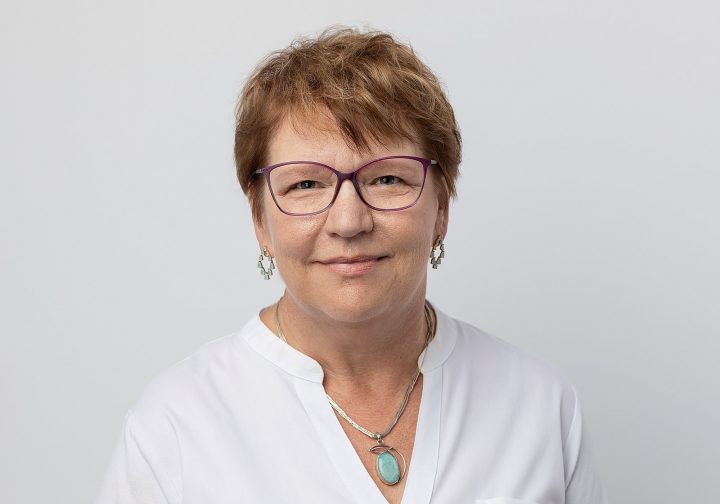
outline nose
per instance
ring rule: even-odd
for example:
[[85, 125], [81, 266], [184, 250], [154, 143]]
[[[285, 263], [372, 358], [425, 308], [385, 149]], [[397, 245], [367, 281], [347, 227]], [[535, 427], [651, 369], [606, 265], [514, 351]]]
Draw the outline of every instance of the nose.
[[371, 210], [361, 199], [356, 189], [351, 180], [345, 180], [341, 184], [334, 202], [329, 209], [325, 225], [327, 231], [338, 236], [349, 238], [353, 237], [364, 232], [370, 232], [373, 228], [373, 220]]

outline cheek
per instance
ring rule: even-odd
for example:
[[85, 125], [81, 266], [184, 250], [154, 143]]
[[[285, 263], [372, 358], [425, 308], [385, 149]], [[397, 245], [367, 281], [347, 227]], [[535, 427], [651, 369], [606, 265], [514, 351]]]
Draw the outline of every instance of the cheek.
[[424, 264], [429, 255], [434, 239], [434, 219], [430, 219], [429, 213], [421, 212], [399, 221], [389, 222], [386, 229], [389, 243], [393, 243], [397, 253], [401, 255], [404, 259], [400, 266], [405, 266], [409, 269], [419, 268], [418, 264]]
[[274, 248], [274, 254], [280, 264], [287, 269], [307, 262], [314, 252], [316, 240], [321, 226], [317, 219], [287, 216], [277, 211], [278, 215], [272, 215], [272, 223], [268, 226], [272, 243]]

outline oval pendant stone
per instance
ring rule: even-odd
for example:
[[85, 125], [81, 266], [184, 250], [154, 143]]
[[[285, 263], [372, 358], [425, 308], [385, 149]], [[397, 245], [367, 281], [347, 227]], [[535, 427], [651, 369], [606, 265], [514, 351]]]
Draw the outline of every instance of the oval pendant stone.
[[388, 485], [393, 485], [399, 482], [401, 476], [399, 463], [395, 456], [388, 450], [381, 453], [377, 458], [376, 465], [377, 472], [381, 480]]

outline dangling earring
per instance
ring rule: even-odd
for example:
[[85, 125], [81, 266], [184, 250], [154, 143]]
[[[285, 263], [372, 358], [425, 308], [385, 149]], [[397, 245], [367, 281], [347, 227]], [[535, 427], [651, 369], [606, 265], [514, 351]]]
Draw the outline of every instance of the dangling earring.
[[[261, 275], [263, 276], [265, 280], [269, 280], [272, 275], [275, 269], [274, 258], [268, 251], [267, 246], [263, 246], [263, 249], [261, 250], [257, 264], [257, 266], [260, 270]], [[269, 259], [269, 266], [266, 268], [263, 263], [265, 257]]]
[[[439, 264], [441, 264], [442, 260], [445, 256], [445, 252], [443, 240], [439, 234], [432, 248], [430, 258], [430, 262], [433, 269], [437, 269]], [[439, 246], [439, 254], [436, 258], [436, 251]]]

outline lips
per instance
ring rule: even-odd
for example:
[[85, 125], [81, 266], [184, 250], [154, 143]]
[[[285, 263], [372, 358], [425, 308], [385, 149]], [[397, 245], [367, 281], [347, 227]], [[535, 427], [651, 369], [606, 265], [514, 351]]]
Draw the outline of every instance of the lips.
[[326, 268], [336, 274], [347, 277], [361, 276], [371, 272], [387, 256], [370, 256], [364, 255], [362, 256], [340, 256], [327, 259], [317, 262]]
[[341, 256], [319, 261], [322, 264], [349, 264], [360, 263], [365, 262], [376, 261], [382, 258], [384, 256], [353, 256], [349, 257], [345, 256]]

